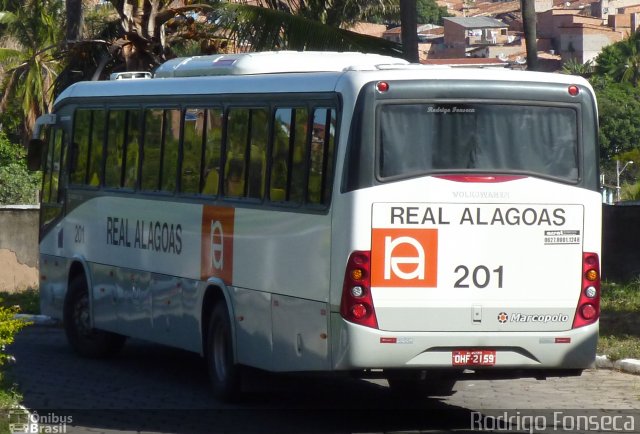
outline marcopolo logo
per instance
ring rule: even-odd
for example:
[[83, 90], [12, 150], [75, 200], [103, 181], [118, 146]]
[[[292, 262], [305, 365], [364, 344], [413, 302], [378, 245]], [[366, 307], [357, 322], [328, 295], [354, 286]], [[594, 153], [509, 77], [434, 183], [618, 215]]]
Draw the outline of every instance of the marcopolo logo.
[[516, 313], [508, 314], [505, 312], [500, 312], [497, 317], [499, 323], [503, 324], [508, 322], [523, 323], [540, 323], [561, 322], [565, 322], [569, 320], [569, 316], [565, 314], [528, 314]]
[[380, 287], [435, 287], [437, 283], [437, 259], [438, 233], [437, 229], [372, 229], [372, 285]]

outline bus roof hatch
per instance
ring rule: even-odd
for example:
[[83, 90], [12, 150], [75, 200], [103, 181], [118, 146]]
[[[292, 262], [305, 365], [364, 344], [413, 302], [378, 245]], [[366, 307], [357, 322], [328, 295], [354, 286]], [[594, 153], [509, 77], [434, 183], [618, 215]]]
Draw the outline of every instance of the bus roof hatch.
[[239, 75], [262, 74], [292, 72], [338, 72], [350, 69], [371, 69], [381, 65], [408, 65], [406, 60], [389, 56], [351, 52], [321, 52], [307, 51], [303, 52], [287, 51], [279, 51], [275, 52], [264, 52], [199, 56], [172, 59], [157, 67], [154, 78], [188, 77], [218, 75]]

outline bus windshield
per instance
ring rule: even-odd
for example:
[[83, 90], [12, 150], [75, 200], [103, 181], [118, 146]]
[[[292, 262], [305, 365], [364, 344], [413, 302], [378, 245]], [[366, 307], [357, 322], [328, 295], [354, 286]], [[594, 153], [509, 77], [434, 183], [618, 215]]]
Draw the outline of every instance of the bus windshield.
[[478, 103], [417, 103], [413, 104], [385, 104], [381, 106], [378, 117], [379, 133], [379, 178], [402, 178], [446, 170], [467, 170], [479, 172], [496, 171], [519, 171], [557, 178], [575, 183], [579, 181], [578, 164], [578, 116], [574, 107]]

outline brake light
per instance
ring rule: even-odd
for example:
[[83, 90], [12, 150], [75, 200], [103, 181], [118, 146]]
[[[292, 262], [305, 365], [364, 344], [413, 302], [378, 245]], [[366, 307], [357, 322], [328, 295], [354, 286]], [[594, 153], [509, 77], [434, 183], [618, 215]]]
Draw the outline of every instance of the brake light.
[[480, 183], [495, 183], [506, 182], [525, 178], [525, 176], [517, 175], [435, 175], [434, 177], [451, 181], [457, 182]]
[[599, 265], [599, 256], [595, 253], [583, 252], [582, 283], [580, 296], [573, 324], [573, 329], [591, 324], [598, 320], [600, 313], [600, 305], [601, 283]]
[[378, 328], [377, 320], [370, 289], [370, 251], [355, 251], [351, 253], [346, 266], [340, 310], [341, 316], [347, 321], [361, 325], [374, 328]]

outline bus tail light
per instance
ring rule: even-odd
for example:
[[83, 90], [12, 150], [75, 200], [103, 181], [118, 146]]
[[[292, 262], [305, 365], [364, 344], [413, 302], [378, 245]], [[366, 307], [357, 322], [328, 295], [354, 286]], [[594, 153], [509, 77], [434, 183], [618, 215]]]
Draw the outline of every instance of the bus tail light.
[[435, 178], [437, 178], [456, 182], [473, 183], [499, 183], [512, 181], [527, 178], [522, 175], [475, 175], [453, 174], [451, 175], [434, 175]]
[[598, 320], [600, 313], [600, 304], [601, 284], [599, 264], [599, 256], [595, 253], [583, 252], [582, 283], [580, 296], [573, 323], [573, 329], [591, 324]]
[[361, 325], [374, 328], [378, 328], [377, 320], [370, 289], [370, 251], [353, 251], [348, 260], [344, 279], [340, 310], [341, 316], [347, 321]]

